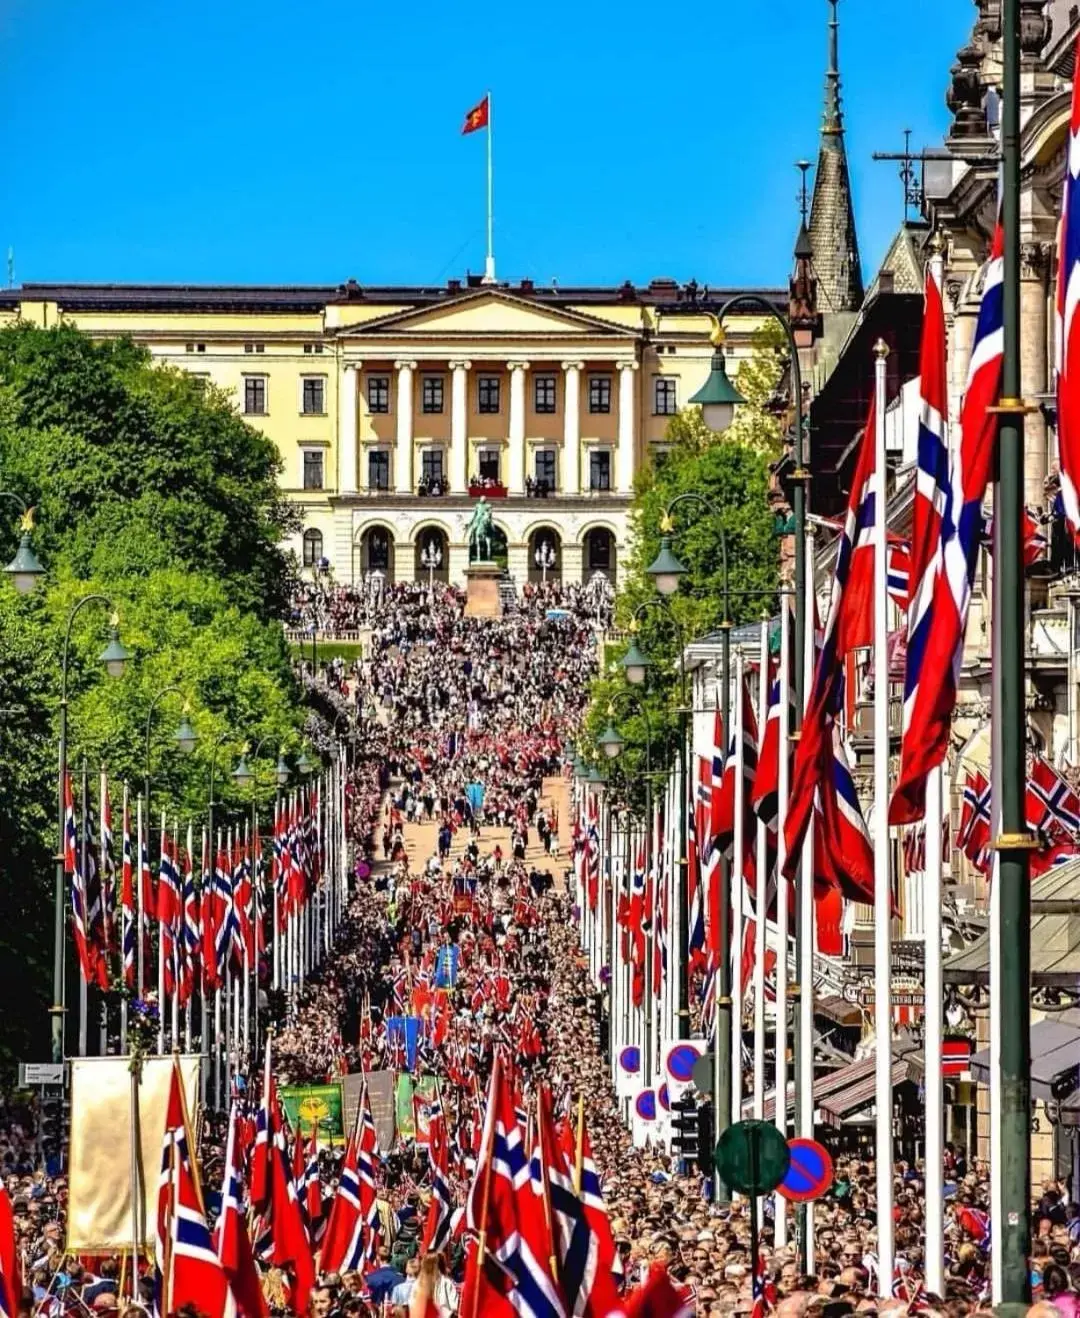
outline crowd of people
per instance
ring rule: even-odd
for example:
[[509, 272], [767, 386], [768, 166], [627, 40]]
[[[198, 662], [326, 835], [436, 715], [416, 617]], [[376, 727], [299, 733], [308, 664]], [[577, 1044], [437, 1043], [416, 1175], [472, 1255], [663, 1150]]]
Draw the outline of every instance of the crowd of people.
[[[324, 1082], [349, 1073], [404, 1069], [435, 1079], [450, 1138], [449, 1190], [463, 1204], [480, 1149], [485, 1087], [497, 1053], [511, 1068], [519, 1107], [533, 1112], [538, 1085], [547, 1084], [557, 1117], [573, 1121], [580, 1105], [602, 1187], [617, 1286], [628, 1295], [661, 1264], [700, 1315], [776, 1312], [788, 1318], [924, 1312], [958, 1318], [987, 1311], [989, 1290], [988, 1169], [949, 1149], [945, 1295], [927, 1295], [924, 1284], [923, 1183], [919, 1166], [896, 1165], [894, 1298], [877, 1299], [874, 1164], [859, 1156], [837, 1156], [835, 1184], [816, 1210], [816, 1257], [801, 1270], [794, 1246], [775, 1248], [771, 1202], [766, 1202], [757, 1288], [747, 1205], [713, 1203], [709, 1178], [660, 1147], [635, 1148], [616, 1099], [602, 1048], [604, 1000], [580, 951], [572, 876], [572, 841], [562, 767], [564, 741], [581, 718], [595, 661], [594, 615], [580, 592], [531, 591], [502, 619], [468, 619], [459, 591], [389, 587], [376, 609], [361, 601], [371, 650], [355, 665], [326, 665], [315, 679], [327, 703], [363, 732], [355, 741], [347, 793], [354, 877], [351, 901], [333, 953], [306, 985], [295, 1012], [274, 1037], [273, 1068], [278, 1084]], [[397, 1138], [376, 1163], [380, 1231], [370, 1261], [353, 1271], [321, 1273], [311, 1301], [312, 1318], [362, 1318], [378, 1312], [404, 1318], [421, 1286], [443, 1316], [459, 1309], [465, 1249], [456, 1235], [435, 1265], [420, 1258], [431, 1188], [428, 1154], [414, 1140]], [[74, 1260], [64, 1254], [65, 1177], [43, 1167], [32, 1108], [16, 1103], [0, 1111], [0, 1168], [9, 1191], [28, 1292], [23, 1307], [49, 1314], [122, 1308], [118, 1259]], [[1050, 1184], [1036, 1206], [1032, 1269], [1040, 1318], [1080, 1315], [1080, 1212], [1062, 1184]], [[207, 1184], [219, 1182], [224, 1130], [213, 1117], [202, 1126], [202, 1162]], [[324, 1218], [341, 1174], [342, 1150], [326, 1148], [320, 1159]], [[420, 1016], [424, 1027], [411, 1043], [390, 1024], [405, 1014]], [[283, 1289], [270, 1268], [265, 1278], [272, 1309], [283, 1311]], [[145, 1318], [146, 1309], [129, 1306], [125, 1318]]]

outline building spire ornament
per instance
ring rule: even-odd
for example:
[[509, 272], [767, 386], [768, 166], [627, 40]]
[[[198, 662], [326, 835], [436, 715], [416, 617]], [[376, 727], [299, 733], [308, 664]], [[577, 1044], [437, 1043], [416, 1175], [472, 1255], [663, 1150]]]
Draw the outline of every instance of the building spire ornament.
[[824, 112], [809, 224], [809, 234], [817, 283], [819, 310], [825, 314], [856, 311], [861, 307], [864, 293], [842, 119], [838, 43], [839, 23], [836, 0], [827, 0], [829, 13], [828, 32], [828, 64], [826, 76]]

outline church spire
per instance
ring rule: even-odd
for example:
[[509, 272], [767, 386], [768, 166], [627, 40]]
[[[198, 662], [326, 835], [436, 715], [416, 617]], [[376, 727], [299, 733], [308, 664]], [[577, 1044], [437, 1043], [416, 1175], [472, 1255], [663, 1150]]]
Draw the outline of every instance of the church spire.
[[839, 24], [836, 0], [827, 0], [829, 11], [828, 34], [828, 65], [826, 74], [824, 113], [810, 217], [809, 233], [814, 255], [813, 262], [817, 280], [819, 309], [825, 314], [857, 311], [862, 304], [863, 288], [849, 172], [845, 146], [841, 105], [838, 47]]
[[837, 9], [838, 0], [828, 0], [830, 12], [828, 50], [828, 66], [826, 75], [825, 98], [825, 108], [823, 126], [823, 132], [833, 134], [842, 133], [842, 118], [840, 106], [840, 80], [838, 56], [838, 39], [839, 23]]

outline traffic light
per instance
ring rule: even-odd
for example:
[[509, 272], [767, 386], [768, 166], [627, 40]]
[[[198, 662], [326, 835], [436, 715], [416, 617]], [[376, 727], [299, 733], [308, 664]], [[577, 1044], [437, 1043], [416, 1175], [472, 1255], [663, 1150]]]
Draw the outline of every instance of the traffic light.
[[697, 1166], [704, 1175], [711, 1175], [714, 1169], [715, 1151], [714, 1115], [711, 1104], [703, 1104], [698, 1113], [698, 1139], [696, 1153]]
[[699, 1130], [699, 1114], [696, 1100], [688, 1094], [672, 1102], [673, 1150], [683, 1158], [695, 1158], [698, 1152]]

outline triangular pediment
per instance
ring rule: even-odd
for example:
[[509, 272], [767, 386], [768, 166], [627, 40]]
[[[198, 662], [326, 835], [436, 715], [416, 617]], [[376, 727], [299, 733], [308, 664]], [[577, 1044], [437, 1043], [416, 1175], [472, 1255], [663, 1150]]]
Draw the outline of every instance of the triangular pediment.
[[480, 289], [447, 298], [445, 302], [429, 304], [365, 322], [342, 331], [341, 338], [401, 337], [410, 335], [473, 338], [480, 336], [506, 336], [520, 339], [535, 336], [539, 338], [604, 338], [632, 340], [638, 336], [635, 330], [568, 308], [541, 303], [497, 289]]

